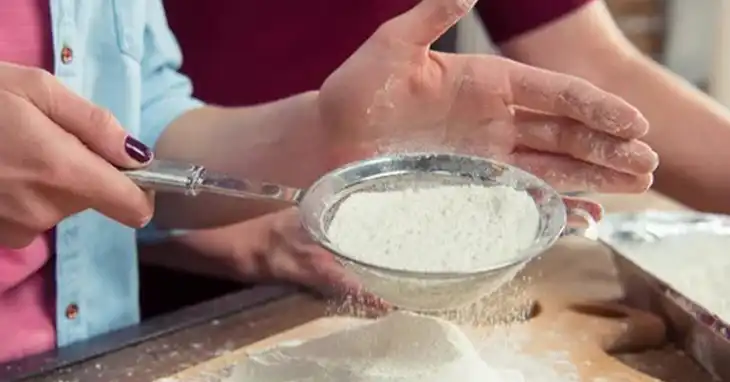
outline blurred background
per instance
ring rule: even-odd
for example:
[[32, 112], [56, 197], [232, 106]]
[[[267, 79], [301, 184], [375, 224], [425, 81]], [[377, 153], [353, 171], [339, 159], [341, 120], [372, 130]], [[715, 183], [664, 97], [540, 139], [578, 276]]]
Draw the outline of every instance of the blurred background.
[[[605, 0], [619, 26], [632, 42], [641, 50], [702, 89], [707, 91], [726, 106], [730, 106], [730, 2], [722, 0]], [[446, 44], [455, 44], [456, 51], [473, 53], [495, 51], [485, 36], [481, 21], [474, 15], [470, 15], [460, 23]]]

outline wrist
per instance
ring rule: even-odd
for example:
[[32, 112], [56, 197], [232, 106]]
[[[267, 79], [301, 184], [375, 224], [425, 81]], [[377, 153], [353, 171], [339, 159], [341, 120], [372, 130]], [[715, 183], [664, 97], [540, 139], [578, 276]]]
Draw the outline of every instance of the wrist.
[[185, 234], [172, 239], [188, 249], [181, 257], [179, 253], [173, 254], [169, 260], [179, 267], [191, 272], [209, 275], [237, 281], [246, 281], [258, 263], [257, 259], [264, 255], [267, 248], [265, 236], [257, 232], [260, 228], [255, 219], [250, 221], [220, 228], [189, 231]]

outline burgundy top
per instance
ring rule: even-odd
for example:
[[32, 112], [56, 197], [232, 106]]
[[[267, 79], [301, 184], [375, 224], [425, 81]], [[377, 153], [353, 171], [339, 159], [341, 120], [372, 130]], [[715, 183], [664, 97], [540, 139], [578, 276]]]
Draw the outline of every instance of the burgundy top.
[[[195, 86], [195, 95], [205, 101], [219, 105], [236, 106], [267, 102], [309, 90], [318, 89], [328, 75], [340, 65], [384, 22], [412, 7], [419, 0], [312, 0], [287, 2], [260, 0], [219, 0], [197, 1], [164, 0], [170, 25], [179, 40], [184, 56], [183, 72], [191, 77]], [[493, 40], [499, 43], [540, 26], [576, 9], [590, 0], [481, 0], [476, 6]]]

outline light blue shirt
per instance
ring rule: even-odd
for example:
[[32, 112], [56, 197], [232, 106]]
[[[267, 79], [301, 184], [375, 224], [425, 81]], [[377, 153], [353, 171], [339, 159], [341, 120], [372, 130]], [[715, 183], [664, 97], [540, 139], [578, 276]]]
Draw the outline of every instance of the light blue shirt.
[[[166, 21], [161, 0], [50, 0], [55, 61], [55, 74], [66, 86], [95, 103], [111, 110], [126, 129], [151, 147], [169, 123], [186, 111], [202, 105], [191, 97], [191, 85], [188, 79], [177, 72], [181, 62], [181, 54]], [[123, 226], [93, 211], [87, 211], [66, 219], [57, 226], [56, 267], [57, 302], [57, 344], [62, 346], [134, 324], [139, 322], [137, 253], [134, 230]], [[66, 317], [67, 306], [78, 305], [78, 314], [71, 318]], [[72, 51], [72, 60], [61, 60], [64, 47]]]

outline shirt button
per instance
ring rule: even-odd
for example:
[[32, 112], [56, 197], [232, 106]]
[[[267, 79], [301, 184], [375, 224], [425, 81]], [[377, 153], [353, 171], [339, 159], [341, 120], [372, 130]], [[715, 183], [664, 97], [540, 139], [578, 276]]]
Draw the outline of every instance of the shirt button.
[[65, 315], [67, 319], [72, 320], [76, 318], [78, 316], [79, 312], [79, 308], [77, 304], [73, 303], [67, 306], [65, 311]]
[[60, 56], [61, 62], [64, 64], [68, 64], [72, 62], [73, 60], [73, 53], [72, 49], [67, 46], [64, 46], [61, 51]]

